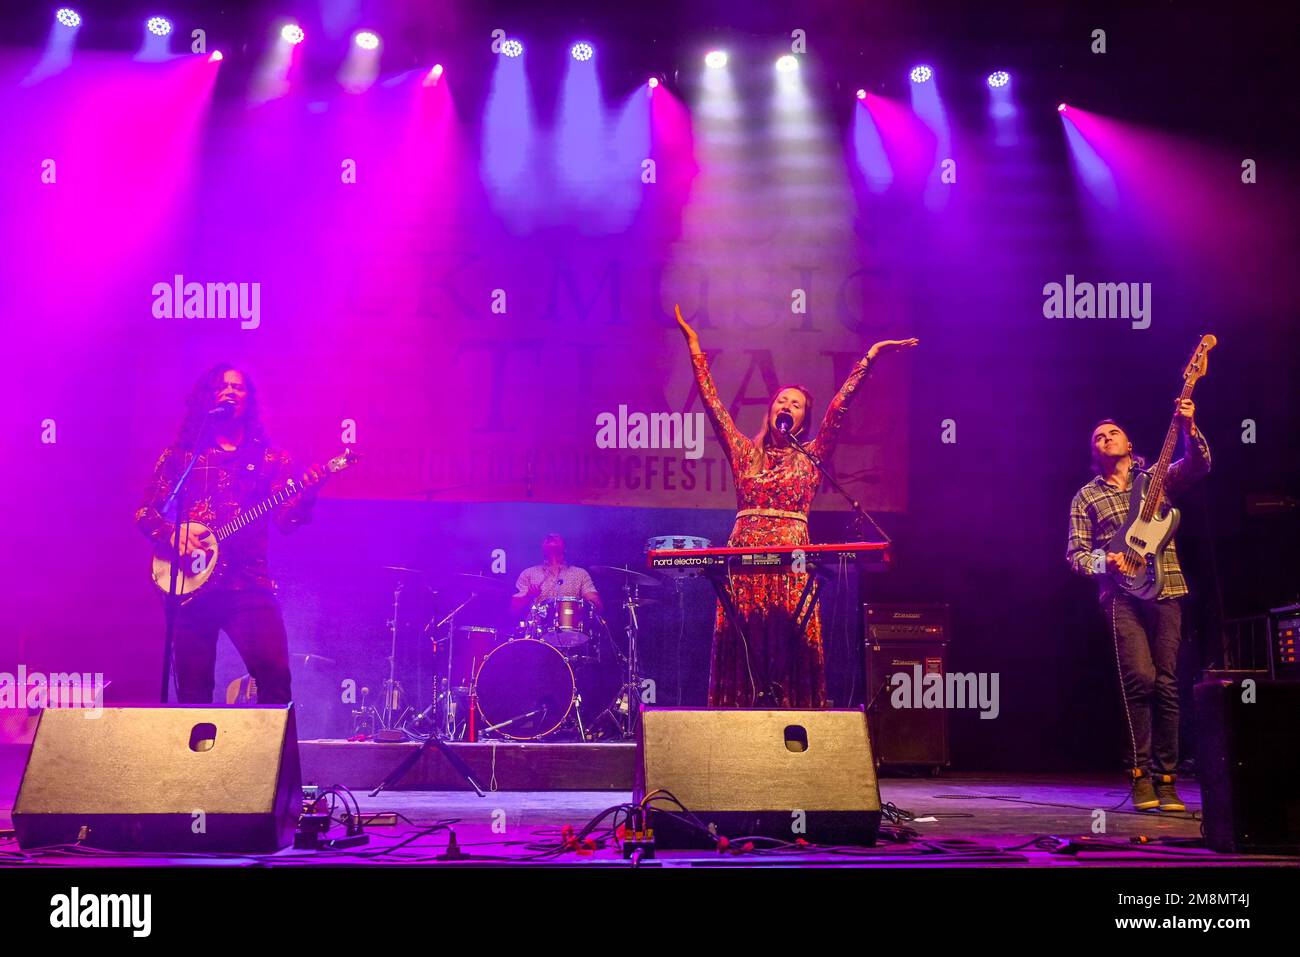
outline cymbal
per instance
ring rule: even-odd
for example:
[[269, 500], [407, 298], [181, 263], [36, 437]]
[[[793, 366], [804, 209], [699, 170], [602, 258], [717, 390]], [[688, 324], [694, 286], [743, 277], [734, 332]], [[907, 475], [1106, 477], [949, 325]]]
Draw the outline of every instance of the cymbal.
[[381, 566], [382, 570], [386, 570], [400, 573], [427, 576], [433, 573], [426, 570], [397, 565], [387, 565]]
[[472, 587], [480, 590], [502, 592], [513, 590], [513, 584], [503, 577], [498, 575], [491, 575], [483, 573], [457, 573], [454, 577], [458, 580], [458, 584], [467, 587]]
[[652, 586], [659, 586], [663, 584], [661, 580], [645, 573], [628, 567], [596, 565], [592, 566], [592, 570], [609, 574], [616, 574], [629, 577], [638, 584]]

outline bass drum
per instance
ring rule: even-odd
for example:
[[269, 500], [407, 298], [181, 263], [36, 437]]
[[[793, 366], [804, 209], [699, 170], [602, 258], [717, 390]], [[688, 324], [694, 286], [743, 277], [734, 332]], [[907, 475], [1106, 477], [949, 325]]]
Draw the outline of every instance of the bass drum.
[[512, 740], [539, 740], [567, 728], [577, 731], [578, 723], [586, 730], [615, 704], [621, 685], [620, 662], [609, 640], [591, 643], [600, 654], [567, 657], [551, 645], [541, 640], [527, 638], [509, 641], [490, 652], [484, 659], [477, 675], [474, 692], [484, 731], [492, 729]]

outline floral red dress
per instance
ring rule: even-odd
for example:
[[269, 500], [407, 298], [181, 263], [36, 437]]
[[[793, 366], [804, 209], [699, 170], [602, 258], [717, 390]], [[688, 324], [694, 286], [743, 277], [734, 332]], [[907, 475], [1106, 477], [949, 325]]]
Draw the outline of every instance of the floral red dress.
[[[821, 708], [826, 706], [824, 659], [819, 610], [814, 607], [802, 635], [795, 626], [795, 614], [808, 573], [772, 572], [735, 575], [725, 587], [745, 631], [742, 638], [718, 602], [712, 650], [708, 702], [710, 707], [748, 707]], [[740, 432], [719, 398], [704, 355], [693, 356], [695, 376], [708, 415], [731, 463], [737, 494], [738, 513], [753, 509], [796, 513], [800, 516], [738, 515], [727, 545], [731, 546], [808, 545], [807, 515], [820, 483], [820, 474], [806, 457], [793, 448], [757, 448], [754, 441]], [[804, 445], [823, 462], [829, 458], [849, 402], [869, 367], [860, 361], [831, 402], [814, 440]], [[748, 474], [757, 454], [763, 457], [758, 473]]]

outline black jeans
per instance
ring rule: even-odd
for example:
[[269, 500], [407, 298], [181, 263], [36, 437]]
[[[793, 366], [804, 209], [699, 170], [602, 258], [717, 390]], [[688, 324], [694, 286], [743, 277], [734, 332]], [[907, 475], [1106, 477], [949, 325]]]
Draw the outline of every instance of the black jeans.
[[1179, 599], [1137, 600], [1128, 595], [1116, 594], [1102, 601], [1103, 611], [1110, 624], [1125, 706], [1129, 742], [1125, 752], [1128, 767], [1172, 775], [1176, 772], [1179, 759], [1179, 697], [1177, 683], [1177, 660], [1181, 639], [1181, 608]]
[[278, 601], [270, 591], [251, 589], [218, 591], [199, 595], [180, 609], [176, 623], [174, 657], [179, 703], [212, 704], [218, 631], [224, 631], [235, 645], [257, 686], [258, 704], [281, 704], [290, 702], [290, 677], [285, 626]]

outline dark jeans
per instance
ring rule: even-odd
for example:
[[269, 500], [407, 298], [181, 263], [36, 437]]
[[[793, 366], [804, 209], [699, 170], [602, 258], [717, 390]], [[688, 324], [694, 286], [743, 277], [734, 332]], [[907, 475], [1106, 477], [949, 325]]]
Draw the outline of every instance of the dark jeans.
[[262, 589], [219, 591], [200, 595], [180, 609], [176, 624], [174, 657], [179, 703], [211, 704], [213, 700], [217, 631], [224, 631], [237, 649], [257, 686], [258, 704], [281, 704], [290, 702], [290, 678], [286, 632], [280, 607], [274, 594]]
[[1124, 700], [1129, 741], [1126, 750], [1127, 766], [1160, 774], [1176, 773], [1179, 757], [1179, 699], [1176, 674], [1181, 635], [1181, 611], [1179, 598], [1144, 602], [1125, 595], [1115, 595], [1102, 602], [1103, 611], [1110, 624]]

